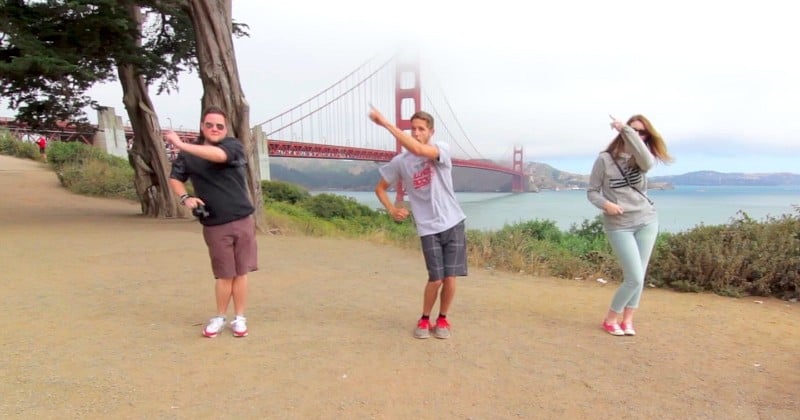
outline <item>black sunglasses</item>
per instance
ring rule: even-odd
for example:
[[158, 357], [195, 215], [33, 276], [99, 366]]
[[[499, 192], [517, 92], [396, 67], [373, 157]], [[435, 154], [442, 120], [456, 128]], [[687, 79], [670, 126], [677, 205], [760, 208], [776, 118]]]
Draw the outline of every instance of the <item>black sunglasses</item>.
[[641, 136], [649, 136], [649, 134], [646, 130], [642, 129], [644, 130], [633, 129]]
[[214, 128], [215, 125], [218, 131], [219, 129], [220, 131], [225, 129], [225, 125], [224, 124], [216, 123], [216, 124], [208, 122], [205, 122], [204, 125], [206, 129], [210, 129]]

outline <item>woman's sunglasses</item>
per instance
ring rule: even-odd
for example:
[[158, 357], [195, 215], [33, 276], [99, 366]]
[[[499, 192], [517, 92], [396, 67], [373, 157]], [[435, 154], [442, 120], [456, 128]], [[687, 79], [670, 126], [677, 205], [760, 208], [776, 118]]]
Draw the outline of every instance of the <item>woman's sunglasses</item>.
[[204, 123], [204, 125], [205, 129], [211, 129], [215, 127], [216, 125], [217, 130], [219, 130], [221, 131], [225, 129], [225, 125], [220, 123], [216, 123], [216, 124], [208, 122]]

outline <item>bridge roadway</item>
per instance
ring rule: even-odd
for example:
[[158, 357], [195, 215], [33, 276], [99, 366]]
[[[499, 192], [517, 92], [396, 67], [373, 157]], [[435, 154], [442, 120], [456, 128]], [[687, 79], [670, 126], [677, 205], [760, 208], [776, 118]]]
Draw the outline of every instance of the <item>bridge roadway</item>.
[[[380, 161], [389, 162], [398, 152], [391, 150], [381, 150], [329, 145], [278, 140], [268, 140], [269, 156], [276, 157], [285, 157], [352, 160]], [[515, 175], [520, 175], [518, 171], [487, 162], [478, 160], [454, 159], [452, 163], [456, 166], [487, 170]]]
[[[268, 154], [272, 157], [278, 157], [355, 160], [386, 162], [396, 155], [396, 150], [380, 150], [343, 146], [339, 146], [269, 139], [268, 144]], [[81, 129], [65, 123], [59, 125], [58, 129], [36, 130], [19, 123], [12, 119], [0, 117], [0, 128], [5, 128], [13, 135], [21, 139], [29, 139], [34, 136], [44, 136], [50, 141], [79, 141], [92, 145], [94, 136], [97, 131], [97, 126], [85, 129]], [[452, 160], [455, 166], [493, 171], [509, 174], [521, 180], [524, 174], [514, 169], [497, 165], [493, 163], [480, 160], [456, 159]], [[183, 141], [193, 141], [200, 134], [196, 131], [174, 130]], [[133, 131], [131, 127], [125, 126], [123, 130], [128, 141], [133, 139]], [[170, 157], [174, 159], [174, 154], [168, 150]]]

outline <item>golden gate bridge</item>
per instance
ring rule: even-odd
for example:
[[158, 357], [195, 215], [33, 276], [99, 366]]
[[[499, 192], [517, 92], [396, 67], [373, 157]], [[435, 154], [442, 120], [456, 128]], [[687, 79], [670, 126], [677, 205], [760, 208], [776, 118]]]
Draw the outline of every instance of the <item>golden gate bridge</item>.
[[[310, 98], [252, 127], [264, 133], [259, 149], [271, 157], [358, 160], [384, 162], [401, 152], [401, 147], [390, 133], [368, 120], [368, 111], [373, 106], [391, 116], [390, 111], [394, 111], [395, 123], [401, 130], [410, 130], [410, 117], [416, 111], [425, 110], [435, 117], [435, 140], [450, 143], [454, 166], [506, 173], [512, 177], [511, 188], [513, 192], [524, 192], [523, 152], [521, 147], [514, 147], [511, 166], [499, 165], [483, 157], [467, 135], [445, 95], [431, 84], [431, 89], [422, 90], [419, 64], [415, 59], [407, 60], [394, 56], [386, 60], [371, 59]], [[0, 126], [20, 138], [43, 135], [50, 141], [80, 141], [93, 145], [97, 125], [87, 129], [79, 129], [67, 122], [48, 130], [34, 130], [10, 118], [0, 118]], [[185, 141], [194, 140], [199, 133], [195, 131], [178, 130], [177, 134]], [[129, 127], [121, 127], [127, 140], [133, 140], [133, 130]]]

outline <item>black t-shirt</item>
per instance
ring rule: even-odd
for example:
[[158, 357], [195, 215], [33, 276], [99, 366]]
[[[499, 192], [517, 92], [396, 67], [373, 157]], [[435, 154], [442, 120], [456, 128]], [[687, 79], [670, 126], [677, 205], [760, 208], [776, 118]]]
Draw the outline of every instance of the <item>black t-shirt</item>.
[[179, 153], [172, 166], [170, 177], [183, 182], [191, 180], [195, 193], [205, 204], [206, 210], [211, 214], [207, 217], [200, 219], [200, 223], [206, 226], [218, 225], [234, 221], [248, 216], [254, 212], [254, 208], [249, 198], [246, 179], [247, 175], [246, 171], [247, 161], [242, 144], [238, 139], [227, 137], [216, 145], [210, 142], [206, 144], [218, 147], [224, 150], [227, 156], [227, 161], [222, 163], [215, 163], [184, 152]]

